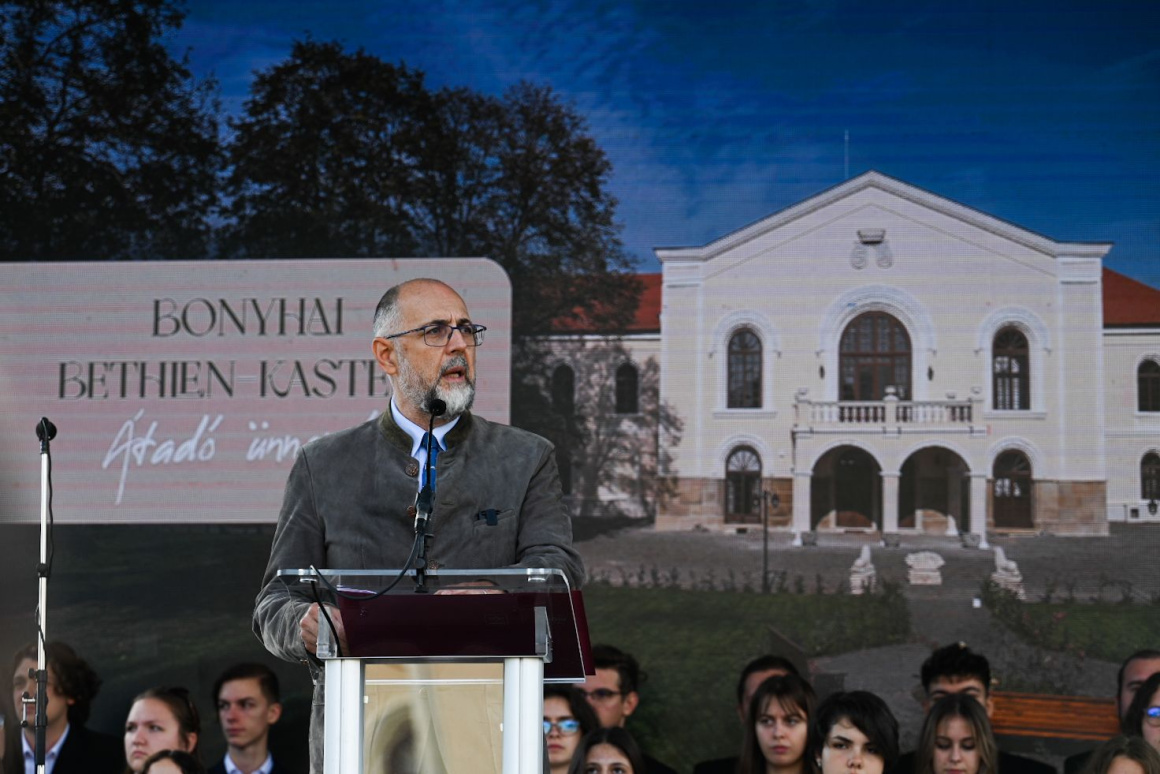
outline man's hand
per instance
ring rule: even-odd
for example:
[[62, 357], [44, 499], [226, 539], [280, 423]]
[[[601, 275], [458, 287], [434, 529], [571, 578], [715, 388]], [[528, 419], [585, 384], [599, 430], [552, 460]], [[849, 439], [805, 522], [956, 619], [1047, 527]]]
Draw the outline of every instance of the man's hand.
[[[312, 604], [299, 622], [301, 636], [306, 647], [309, 652], [316, 655], [320, 620], [319, 604]], [[334, 625], [341, 651], [344, 655], [348, 650], [343, 623], [339, 611], [335, 608], [328, 606], [328, 614]], [[322, 625], [327, 625], [323, 619]]]
[[505, 593], [504, 589], [497, 588], [493, 582], [486, 580], [480, 580], [476, 581], [470, 581], [457, 584], [453, 587], [436, 590], [435, 595], [467, 595], [498, 594]]

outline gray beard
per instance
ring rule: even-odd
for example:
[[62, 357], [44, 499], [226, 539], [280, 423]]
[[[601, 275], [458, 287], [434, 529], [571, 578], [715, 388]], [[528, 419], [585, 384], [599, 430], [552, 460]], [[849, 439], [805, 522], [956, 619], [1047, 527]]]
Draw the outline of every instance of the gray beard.
[[[406, 357], [400, 357], [398, 378], [392, 380], [392, 384], [409, 403], [428, 413], [431, 400], [437, 398], [446, 404], [445, 418], [451, 419], [461, 415], [472, 407], [475, 394], [474, 382], [467, 372], [467, 359], [462, 355], [458, 355], [445, 364], [432, 385], [424, 384], [421, 378], [410, 366]], [[440, 378], [447, 370], [456, 366], [463, 367], [465, 376], [465, 384], [446, 387], [441, 384]]]

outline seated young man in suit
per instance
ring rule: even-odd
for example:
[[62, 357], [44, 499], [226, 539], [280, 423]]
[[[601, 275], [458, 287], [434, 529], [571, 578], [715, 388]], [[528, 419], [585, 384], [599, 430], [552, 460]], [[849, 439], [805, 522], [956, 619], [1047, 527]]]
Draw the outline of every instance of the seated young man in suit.
[[215, 681], [213, 694], [218, 718], [227, 742], [226, 756], [209, 769], [210, 774], [279, 774], [285, 770], [275, 763], [268, 747], [270, 727], [280, 719], [282, 712], [278, 679], [271, 669], [260, 663], [242, 663], [229, 668]]
[[[585, 683], [578, 688], [587, 698], [599, 721], [601, 728], [625, 727], [628, 717], [637, 710], [640, 700], [639, 687], [645, 678], [635, 657], [611, 645], [599, 644], [592, 647], [592, 654], [596, 674], [587, 678]], [[676, 774], [672, 768], [644, 753], [645, 774]]]
[[[1116, 696], [1118, 717], [1123, 721], [1139, 687], [1152, 674], [1160, 671], [1160, 649], [1143, 649], [1130, 654], [1122, 663], [1117, 676]], [[1081, 774], [1093, 752], [1089, 750], [1066, 757], [1064, 764], [1064, 774]]]
[[[84, 726], [89, 716], [92, 702], [99, 690], [101, 680], [92, 668], [69, 646], [60, 642], [50, 642], [45, 645], [47, 681], [46, 700], [45, 765], [54, 774], [119, 774], [126, 767], [122, 742], [119, 738], [89, 730]], [[13, 684], [12, 697], [18, 723], [24, 705], [28, 725], [19, 736], [21, 744], [6, 752], [4, 758], [4, 774], [31, 774], [36, 771], [35, 752], [36, 679], [32, 674], [37, 668], [38, 651], [34, 643], [16, 652], [13, 662]], [[34, 700], [25, 705], [24, 694]]]

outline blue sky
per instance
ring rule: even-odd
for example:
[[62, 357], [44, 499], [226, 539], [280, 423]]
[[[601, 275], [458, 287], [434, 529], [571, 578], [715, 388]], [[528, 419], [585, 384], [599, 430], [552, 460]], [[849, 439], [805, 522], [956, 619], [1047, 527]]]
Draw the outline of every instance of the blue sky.
[[226, 110], [239, 111], [254, 71], [284, 60], [294, 39], [334, 40], [425, 71], [429, 86], [458, 85], [496, 94], [522, 79], [549, 85], [581, 112], [615, 167], [610, 189], [617, 198], [625, 245], [644, 271], [659, 271], [652, 247], [703, 244], [845, 180], [844, 133], [849, 132], [849, 176], [874, 169], [1061, 241], [1115, 242], [1106, 265], [1160, 288], [1160, 4], [1151, 0], [1033, 0], [948, 3], [892, 0], [647, 1], [426, 0], [422, 2], [355, 0], [188, 0], [185, 27], [169, 41], [175, 52], [189, 51], [195, 74], [216, 76]]

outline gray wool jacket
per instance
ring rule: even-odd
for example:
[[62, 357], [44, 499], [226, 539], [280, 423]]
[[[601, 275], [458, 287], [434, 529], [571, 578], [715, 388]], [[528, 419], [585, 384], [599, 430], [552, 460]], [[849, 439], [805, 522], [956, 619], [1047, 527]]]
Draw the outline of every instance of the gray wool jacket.
[[[320, 664], [307, 651], [299, 633], [299, 621], [313, 601], [306, 590], [291, 593], [275, 575], [282, 569], [393, 569], [404, 565], [414, 541], [413, 506], [418, 480], [418, 461], [410, 456], [411, 438], [395, 423], [388, 409], [376, 420], [314, 440], [301, 449], [288, 478], [270, 557], [253, 613], [253, 629], [268, 650], [282, 659], [307, 663], [316, 682], [311, 727], [312, 770], [321, 771], [323, 689]], [[445, 438], [446, 450], [439, 454], [438, 484], [431, 522], [433, 536], [428, 549], [428, 568], [479, 569], [510, 567], [555, 568], [563, 571], [574, 589], [585, 580], [582, 560], [572, 546], [571, 522], [562, 493], [553, 445], [537, 435], [466, 413]], [[487, 510], [497, 512], [490, 518], [476, 518]]]

